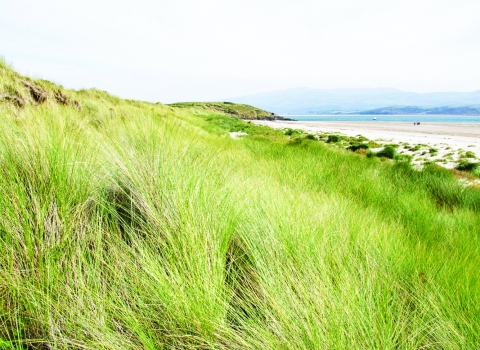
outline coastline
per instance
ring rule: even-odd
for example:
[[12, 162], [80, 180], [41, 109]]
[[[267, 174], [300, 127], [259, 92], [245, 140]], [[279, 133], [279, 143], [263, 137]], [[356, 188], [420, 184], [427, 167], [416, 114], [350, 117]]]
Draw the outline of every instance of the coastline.
[[[442, 161], [438, 164], [447, 168], [454, 168], [458, 162], [462, 153], [470, 151], [480, 158], [480, 123], [421, 123], [421, 125], [413, 125], [413, 123], [401, 122], [341, 122], [319, 121], [254, 121], [255, 124], [268, 126], [277, 129], [298, 129], [312, 134], [333, 133], [349, 136], [356, 136], [361, 135], [369, 139], [383, 144], [400, 143], [411, 145], [424, 145], [439, 150], [435, 156], [422, 154], [408, 151], [406, 146], [403, 153], [413, 156], [413, 163], [420, 164], [424, 161]], [[447, 155], [449, 159], [445, 159]]]

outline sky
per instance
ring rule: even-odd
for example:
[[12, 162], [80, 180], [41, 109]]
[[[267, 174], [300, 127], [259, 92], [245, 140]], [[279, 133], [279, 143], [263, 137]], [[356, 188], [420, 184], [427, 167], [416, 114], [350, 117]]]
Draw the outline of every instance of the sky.
[[223, 100], [227, 98], [281, 89], [304, 87], [328, 89], [339, 88], [367, 88], [388, 87], [417, 92], [480, 90], [480, 0], [198, 0], [117, 0], [113, 1], [101, 0], [0, 0], [0, 55], [20, 73], [53, 81], [68, 88], [98, 88], [122, 97], [157, 102]]

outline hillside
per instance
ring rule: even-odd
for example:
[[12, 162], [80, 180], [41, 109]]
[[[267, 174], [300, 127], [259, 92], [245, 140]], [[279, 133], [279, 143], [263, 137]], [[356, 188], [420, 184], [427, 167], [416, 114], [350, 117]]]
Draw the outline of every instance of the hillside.
[[414, 106], [391, 106], [393, 107], [388, 107], [369, 110], [358, 112], [355, 114], [378, 115], [386, 115], [407, 114], [422, 115], [420, 114], [441, 115], [480, 115], [480, 107], [476, 106], [447, 106], [432, 108], [422, 108]]
[[279, 116], [274, 113], [263, 110], [249, 105], [243, 104], [238, 104], [230, 102], [184, 102], [182, 103], [178, 103], [170, 104], [170, 106], [180, 108], [192, 108], [197, 110], [202, 109], [207, 111], [211, 111], [223, 113], [235, 116], [242, 119], [249, 120], [290, 120]]
[[[419, 173], [406, 162], [365, 156], [365, 149], [338, 149], [338, 136], [330, 135], [327, 144], [295, 130], [273, 130], [203, 106], [176, 107], [121, 99], [99, 90], [70, 91], [49, 82], [22, 77], [0, 60], [0, 300], [0, 349], [441, 349], [480, 349], [480, 280], [478, 276], [480, 217], [480, 190], [460, 184], [452, 172], [432, 165]], [[228, 132], [243, 131], [247, 136], [233, 139]]]
[[448, 106], [471, 106], [480, 104], [480, 90], [472, 92], [450, 92], [420, 93], [408, 92], [390, 88], [364, 89], [324, 89], [296, 88], [246, 96], [229, 98], [229, 101], [251, 104], [264, 109], [273, 111], [278, 114], [320, 114], [343, 113], [352, 113], [394, 106], [416, 106], [427, 109]]

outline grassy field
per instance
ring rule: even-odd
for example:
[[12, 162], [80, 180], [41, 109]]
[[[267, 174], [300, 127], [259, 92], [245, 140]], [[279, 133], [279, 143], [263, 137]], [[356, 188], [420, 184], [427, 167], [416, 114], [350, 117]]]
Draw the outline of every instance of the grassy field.
[[[460, 185], [451, 172], [432, 166], [419, 173], [407, 163], [369, 158], [297, 135], [260, 127], [219, 112], [194, 107], [183, 108], [119, 99], [98, 90], [69, 91], [48, 82], [25, 79], [0, 61], [0, 349], [440, 349], [476, 349], [480, 347], [480, 285], [478, 269], [480, 258], [480, 190]], [[251, 136], [232, 140], [228, 131], [245, 131]]]

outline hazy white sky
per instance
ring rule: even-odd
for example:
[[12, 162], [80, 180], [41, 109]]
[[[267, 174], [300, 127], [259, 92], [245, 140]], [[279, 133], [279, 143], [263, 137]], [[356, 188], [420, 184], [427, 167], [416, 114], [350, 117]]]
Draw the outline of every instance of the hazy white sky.
[[21, 73], [54, 81], [67, 87], [82, 88], [96, 87], [127, 98], [166, 102], [194, 100], [213, 100], [259, 92], [302, 86], [316, 88], [361, 87], [390, 87], [419, 92], [444, 91], [470, 91], [480, 89], [480, 0], [196, 0], [117, 0], [113, 1], [89, 0], [0, 0], [0, 54]]

